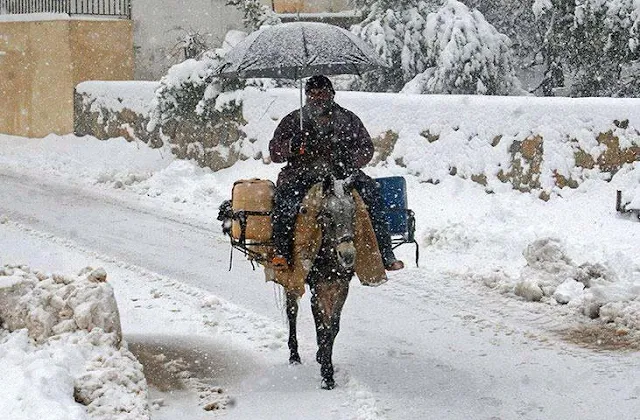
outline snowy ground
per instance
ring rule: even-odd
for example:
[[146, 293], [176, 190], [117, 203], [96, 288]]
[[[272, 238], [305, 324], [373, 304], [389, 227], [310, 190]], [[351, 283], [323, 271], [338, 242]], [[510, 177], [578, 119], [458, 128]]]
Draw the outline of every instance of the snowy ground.
[[[410, 268], [391, 275], [391, 281], [374, 290], [353, 282], [335, 349], [338, 388], [330, 392], [320, 390], [319, 369], [313, 360], [315, 341], [307, 294], [301, 305], [300, 337], [303, 366], [288, 367], [287, 332], [281, 294], [236, 254], [233, 271], [228, 272], [229, 250], [215, 219], [219, 202], [229, 196], [232, 181], [242, 177], [275, 177], [279, 167], [246, 161], [215, 174], [184, 161], [173, 161], [168, 153], [118, 139], [103, 142], [70, 136], [26, 139], [0, 135], [0, 266], [16, 262], [46, 271], [74, 275], [85, 266], [104, 267], [118, 302], [125, 342], [143, 364], [150, 391], [151, 416], [155, 419], [206, 419], [222, 415], [231, 419], [398, 419], [421, 418], [456, 419], [594, 419], [609, 418], [640, 419], [640, 366], [637, 362], [640, 329], [639, 222], [616, 214], [614, 207], [615, 188], [634, 173], [624, 173], [610, 183], [589, 179], [581, 187], [545, 203], [535, 197], [506, 190], [488, 195], [478, 184], [452, 177], [434, 185], [407, 175], [411, 207], [416, 211], [421, 252], [420, 269], [412, 264], [413, 249], [407, 247], [398, 252]], [[54, 399], [72, 412], [78, 405], [45, 392], [29, 394], [35, 405], [46, 407]], [[4, 396], [0, 409], [14, 419], [30, 418], [14, 398]], [[16, 351], [14, 334], [0, 336], [0, 353]], [[399, 168], [371, 168], [374, 177], [398, 173]], [[529, 302], [514, 292], [531, 297], [546, 291], [540, 302]], [[594, 306], [600, 308], [600, 319], [589, 319]], [[0, 381], [3, 389], [14, 389], [5, 376]], [[44, 389], [56, 381], [43, 381]]]

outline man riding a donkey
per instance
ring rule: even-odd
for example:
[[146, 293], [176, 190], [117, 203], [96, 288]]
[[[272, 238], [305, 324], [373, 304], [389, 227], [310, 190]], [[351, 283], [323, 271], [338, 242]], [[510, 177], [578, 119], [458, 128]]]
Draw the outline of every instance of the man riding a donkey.
[[[313, 76], [306, 83], [307, 104], [284, 117], [276, 129], [269, 146], [272, 160], [277, 163], [288, 162], [280, 173], [274, 193], [272, 181], [244, 180], [235, 183], [231, 202], [222, 203], [218, 220], [223, 220], [223, 230], [232, 237], [232, 245], [240, 248], [252, 259], [264, 265], [267, 278], [283, 286], [285, 293], [289, 332], [290, 363], [301, 363], [296, 333], [298, 302], [305, 291], [305, 285], [309, 286], [318, 347], [315, 360], [321, 365], [322, 387], [331, 390], [335, 385], [332, 358], [333, 345], [339, 330], [341, 312], [349, 291], [349, 283], [355, 273], [362, 284], [373, 286], [384, 283], [387, 279], [385, 270], [401, 270], [405, 265], [394, 254], [378, 184], [361, 170], [372, 158], [374, 149], [370, 136], [359, 118], [333, 101], [335, 92], [329, 79], [324, 76]], [[272, 222], [264, 230], [265, 217]]]
[[276, 252], [271, 264], [277, 269], [288, 269], [292, 262], [292, 253], [294, 225], [303, 199], [312, 186], [330, 176], [340, 179], [350, 177], [352, 186], [359, 194], [368, 210], [384, 266], [388, 270], [399, 270], [405, 267], [403, 262], [396, 259], [383, 210], [383, 202], [378, 186], [375, 181], [361, 170], [373, 157], [374, 147], [370, 136], [360, 119], [352, 112], [333, 102], [335, 92], [331, 82], [326, 76], [312, 76], [305, 85], [306, 105], [284, 117], [276, 129], [269, 146], [272, 161], [276, 163], [288, 162], [279, 175], [272, 209], [273, 241]]
[[[278, 177], [277, 187], [269, 180], [249, 179], [235, 182], [231, 200], [221, 205], [219, 219], [223, 221], [223, 231], [231, 237], [232, 247], [239, 249], [252, 260], [264, 265], [266, 278], [280, 284], [285, 291], [289, 331], [290, 363], [300, 363], [296, 333], [298, 302], [309, 286], [318, 347], [315, 359], [321, 364], [322, 388], [334, 388], [332, 349], [340, 324], [340, 315], [348, 293], [350, 281], [355, 274], [363, 285], [375, 286], [387, 281], [386, 270], [400, 270], [405, 265], [395, 257], [387, 221], [406, 209], [395, 209], [395, 203], [388, 207], [395, 212], [387, 212], [378, 184], [361, 170], [373, 157], [374, 149], [370, 136], [359, 118], [333, 101], [335, 91], [326, 76], [313, 76], [306, 83], [306, 105], [284, 117], [276, 129], [269, 146], [272, 162], [287, 163]], [[231, 77], [250, 78], [256, 77], [300, 79], [316, 73], [337, 74], [356, 74], [388, 66], [362, 39], [337, 26], [314, 22], [291, 22], [263, 28], [251, 34], [226, 53], [217, 74]]]

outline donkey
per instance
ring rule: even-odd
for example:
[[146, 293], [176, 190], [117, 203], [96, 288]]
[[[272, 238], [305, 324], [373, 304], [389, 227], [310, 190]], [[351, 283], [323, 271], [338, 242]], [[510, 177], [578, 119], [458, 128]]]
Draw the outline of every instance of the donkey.
[[[321, 366], [322, 388], [332, 390], [335, 386], [332, 354], [334, 341], [339, 331], [341, 312], [348, 294], [350, 281], [353, 276], [356, 251], [354, 244], [355, 220], [356, 206], [351, 191], [351, 180], [336, 180], [332, 177], [327, 177], [323, 183], [323, 196], [318, 214], [318, 224], [322, 232], [322, 238], [318, 253], [306, 279], [311, 291], [311, 306], [315, 324], [318, 348], [315, 359]], [[289, 325], [289, 337], [288, 344], [290, 352], [289, 363], [294, 364], [301, 363], [296, 333], [296, 328], [298, 309], [298, 294], [286, 292], [286, 307]]]

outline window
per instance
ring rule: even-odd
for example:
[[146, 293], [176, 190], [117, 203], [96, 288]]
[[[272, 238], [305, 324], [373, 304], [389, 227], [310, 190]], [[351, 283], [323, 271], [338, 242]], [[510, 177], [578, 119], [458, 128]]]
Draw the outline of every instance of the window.
[[276, 13], [322, 13], [324, 12], [333, 13], [345, 11], [353, 9], [349, 4], [349, 0], [272, 0], [273, 8]]

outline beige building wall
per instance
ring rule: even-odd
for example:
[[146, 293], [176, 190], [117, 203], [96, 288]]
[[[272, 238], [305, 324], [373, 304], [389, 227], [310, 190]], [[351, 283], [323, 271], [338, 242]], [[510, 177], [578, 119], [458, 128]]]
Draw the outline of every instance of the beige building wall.
[[134, 72], [133, 37], [133, 23], [129, 20], [99, 20], [95, 21], [79, 20], [72, 20], [70, 42], [73, 61], [73, 86], [75, 87], [78, 83], [89, 80], [132, 80]]
[[0, 132], [24, 137], [43, 137], [50, 133], [64, 134], [73, 132], [73, 94], [75, 85], [84, 80], [131, 80], [133, 76], [133, 43], [131, 22], [124, 20], [66, 20], [0, 22]]

